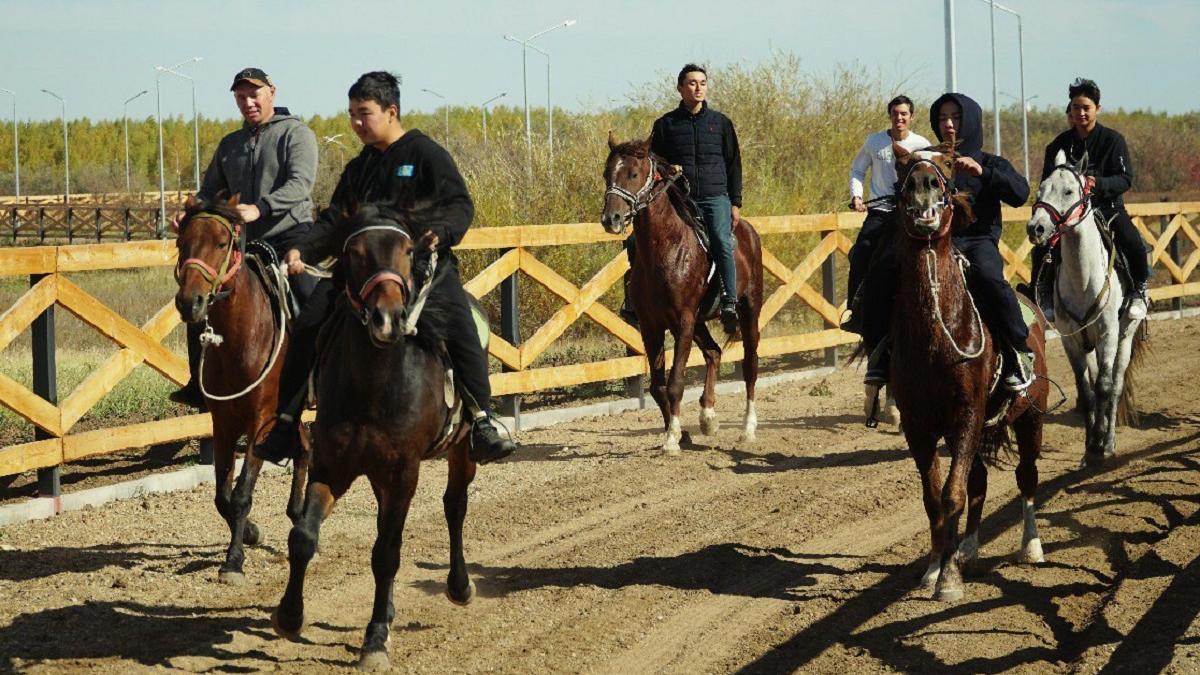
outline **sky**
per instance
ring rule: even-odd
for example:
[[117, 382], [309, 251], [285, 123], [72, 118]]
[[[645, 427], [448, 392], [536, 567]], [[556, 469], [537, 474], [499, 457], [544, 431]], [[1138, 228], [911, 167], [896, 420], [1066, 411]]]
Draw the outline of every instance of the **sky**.
[[[503, 39], [504, 33], [523, 38], [572, 18], [576, 24], [551, 31], [533, 43], [551, 53], [554, 105], [571, 110], [596, 110], [622, 105], [625, 92], [671, 75], [686, 61], [714, 66], [759, 63], [778, 50], [799, 55], [803, 68], [819, 73], [845, 66], [880, 75], [885, 83], [902, 83], [913, 98], [926, 100], [945, 89], [944, 0], [875, 1], [730, 0], [523, 0], [259, 0], [254, 2], [218, 0], [2, 0], [0, 14], [5, 36], [0, 43], [0, 87], [16, 91], [19, 119], [57, 119], [61, 104], [40, 89], [48, 89], [67, 99], [68, 118], [120, 119], [124, 100], [146, 89], [150, 93], [128, 104], [131, 118], [146, 118], [155, 114], [155, 65], [171, 66], [198, 55], [202, 60], [179, 69], [194, 78], [200, 115], [229, 119], [238, 115], [229, 88], [234, 73], [250, 64], [265, 69], [277, 84], [277, 103], [301, 115], [341, 113], [349, 85], [364, 71], [386, 69], [401, 75], [403, 109], [435, 110], [442, 101], [421, 89], [435, 90], [455, 105], [476, 105], [503, 92], [502, 105], [522, 104], [521, 46]], [[1067, 82], [1080, 75], [1099, 81], [1104, 107], [1176, 113], [1200, 110], [1200, 0], [1004, 0], [1003, 4], [1023, 15], [1026, 93], [1033, 106], [1065, 105]], [[959, 89], [990, 108], [992, 92], [989, 9], [985, 0], [955, 0]], [[1016, 17], [996, 12], [998, 90], [1002, 107], [1018, 99], [1019, 82]], [[191, 116], [191, 84], [167, 75], [160, 81], [162, 114]], [[546, 105], [546, 61], [539, 53], [528, 53], [530, 105]], [[11, 115], [11, 99], [0, 92], [0, 119]], [[717, 98], [720, 84], [716, 77], [711, 84]]]

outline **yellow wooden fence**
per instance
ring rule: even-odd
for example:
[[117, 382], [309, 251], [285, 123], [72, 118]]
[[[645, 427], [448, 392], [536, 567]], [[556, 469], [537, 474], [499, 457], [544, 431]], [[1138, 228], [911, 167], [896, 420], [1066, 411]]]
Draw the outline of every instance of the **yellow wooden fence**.
[[[179, 385], [188, 378], [187, 361], [161, 344], [181, 320], [170, 302], [137, 327], [75, 284], [66, 275], [72, 272], [174, 266], [176, 249], [170, 240], [125, 243], [0, 249], [0, 276], [44, 275], [0, 316], [0, 352], [48, 308], [57, 304], [118, 345], [118, 349], [56, 406], [6, 375], [0, 374], [0, 403], [31, 423], [51, 438], [0, 448], [0, 476], [131, 448], [210, 435], [212, 426], [207, 413], [74, 433], [72, 427], [118, 383], [143, 363]], [[489, 294], [511, 275], [521, 273], [562, 300], [563, 305], [518, 346], [493, 333], [489, 352], [508, 370], [491, 376], [494, 394], [499, 396], [624, 378], [648, 372], [639, 333], [597, 300], [621, 278], [629, 264], [622, 250], [579, 287], [540, 260], [536, 252], [547, 247], [619, 241], [596, 224], [566, 224], [472, 229], [458, 248], [505, 251], [465, 285], [477, 298]], [[854, 342], [857, 337], [837, 329], [844, 302], [836, 304], [814, 286], [813, 275], [836, 254], [848, 254], [852, 231], [861, 226], [862, 216], [854, 212], [753, 218], [764, 239], [763, 262], [765, 272], [780, 282], [764, 303], [759, 325], [765, 329], [786, 305], [795, 300], [819, 318], [820, 329], [763, 338], [758, 354], [769, 356], [811, 351]], [[1145, 240], [1153, 246], [1152, 265], [1168, 271], [1168, 284], [1155, 284], [1150, 295], [1156, 301], [1200, 294], [1200, 282], [1189, 281], [1200, 259], [1200, 202], [1130, 204], [1129, 211]], [[535, 362], [571, 325], [586, 316], [636, 355], [563, 365], [535, 367]], [[795, 267], [785, 264], [769, 250], [779, 235], [813, 234], [819, 239]], [[1001, 243], [1008, 278], [1029, 280], [1029, 243], [1024, 240], [1015, 250]], [[1013, 227], [1029, 218], [1028, 208], [1006, 209], [1004, 219]], [[726, 362], [742, 359], [741, 342], [734, 342], [723, 356]], [[1187, 256], [1176, 258], [1179, 243], [1186, 239]], [[703, 363], [699, 352], [693, 351], [689, 364]]]

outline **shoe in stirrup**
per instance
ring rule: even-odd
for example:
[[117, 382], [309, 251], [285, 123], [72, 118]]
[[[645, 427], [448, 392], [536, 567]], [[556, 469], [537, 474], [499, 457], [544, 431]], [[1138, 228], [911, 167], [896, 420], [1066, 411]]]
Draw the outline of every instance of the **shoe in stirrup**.
[[618, 313], [621, 319], [635, 328], [638, 328], [638, 318], [636, 313], [630, 304], [628, 298], [626, 298], [620, 308]]
[[734, 299], [726, 299], [722, 301], [720, 312], [720, 319], [724, 332], [731, 335], [737, 332], [738, 328], [738, 320], [737, 301]]
[[253, 448], [253, 454], [260, 459], [280, 465], [298, 457], [301, 451], [298, 425], [288, 415], [281, 415], [263, 441]]
[[872, 350], [868, 358], [866, 374], [863, 381], [865, 385], [882, 387], [888, 382], [890, 370], [890, 341], [885, 339]]
[[863, 330], [863, 324], [861, 312], [852, 310], [849, 318], [842, 322], [840, 325], [841, 330], [852, 333], [861, 335]]
[[1009, 348], [1005, 352], [1005, 375], [1003, 381], [1003, 385], [1007, 391], [1014, 393], [1024, 391], [1033, 383], [1033, 365], [1034, 357], [1033, 353]]
[[173, 402], [188, 406], [202, 410], [206, 409], [206, 400], [194, 378], [182, 387], [168, 395], [169, 400]]
[[1127, 316], [1133, 320], [1140, 320], [1146, 318], [1148, 311], [1148, 292], [1147, 285], [1144, 281], [1132, 290], [1127, 300]]
[[487, 464], [504, 458], [513, 453], [516, 449], [515, 443], [501, 434], [488, 416], [484, 414], [475, 420], [471, 435], [470, 458], [478, 464]]

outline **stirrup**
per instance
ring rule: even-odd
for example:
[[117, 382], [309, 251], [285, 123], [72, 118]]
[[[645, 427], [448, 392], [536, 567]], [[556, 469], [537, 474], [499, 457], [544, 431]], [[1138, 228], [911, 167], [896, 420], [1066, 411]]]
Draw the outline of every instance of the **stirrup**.
[[1009, 367], [1009, 372], [1003, 377], [1003, 384], [1006, 390], [1012, 393], [1018, 393], [1023, 391], [1033, 384], [1035, 377], [1033, 370], [1035, 358], [1034, 354], [1009, 348], [1005, 356], [1015, 360]]

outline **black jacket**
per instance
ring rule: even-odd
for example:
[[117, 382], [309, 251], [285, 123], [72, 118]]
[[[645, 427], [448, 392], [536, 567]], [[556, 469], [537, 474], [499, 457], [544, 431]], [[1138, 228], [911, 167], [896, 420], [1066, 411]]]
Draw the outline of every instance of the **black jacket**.
[[692, 198], [701, 199], [728, 194], [732, 205], [740, 207], [742, 203], [742, 178], [740, 149], [733, 123], [724, 115], [708, 107], [707, 102], [702, 102], [701, 110], [694, 115], [681, 103], [679, 107], [656, 120], [653, 126], [651, 151], [673, 164], [680, 165], [690, 185]]
[[439, 253], [448, 252], [451, 247], [459, 243], [471, 224], [474, 208], [463, 178], [448, 152], [417, 129], [408, 131], [383, 152], [368, 145], [346, 165], [332, 196], [330, 206], [321, 212], [306, 238], [297, 247], [305, 261], [317, 262], [331, 255], [338, 255], [349, 232], [339, 230], [335, 224], [335, 215], [356, 203], [381, 202], [398, 209], [418, 209], [423, 213], [421, 229], [432, 230], [439, 238]]
[[982, 166], [982, 175], [977, 177], [960, 170], [955, 173], [954, 179], [957, 190], [968, 192], [971, 197], [975, 219], [970, 225], [955, 232], [954, 237], [988, 237], [998, 243], [1002, 232], [1002, 202], [1014, 207], [1024, 205], [1029, 195], [1029, 183], [1002, 157], [983, 152], [982, 110], [974, 100], [962, 94], [950, 93], [941, 96], [931, 105], [930, 116], [932, 129], [939, 140], [943, 140], [938, 122], [938, 109], [945, 100], [957, 101], [962, 110], [961, 122], [957, 130], [957, 154], [970, 157]]
[[1130, 189], [1134, 175], [1133, 167], [1124, 137], [1119, 133], [1098, 123], [1086, 138], [1080, 139], [1071, 128], [1057, 136], [1046, 148], [1042, 176], [1043, 181], [1055, 168], [1055, 157], [1061, 149], [1070, 164], [1078, 163], [1086, 151], [1087, 161], [1086, 174], [1094, 176], [1095, 180], [1092, 202], [1094, 206], [1109, 211], [1124, 208], [1123, 193]]

